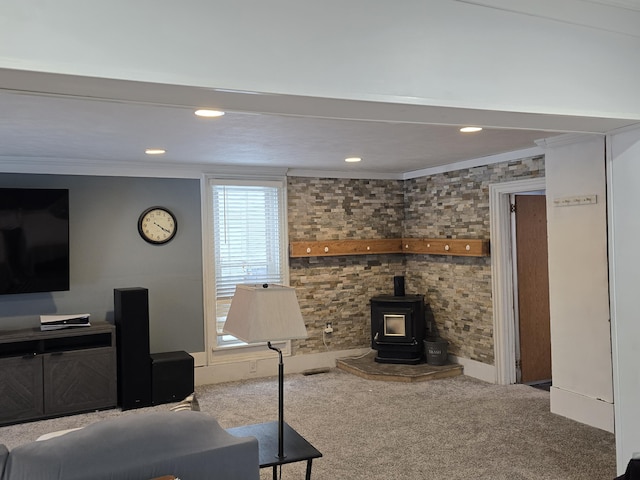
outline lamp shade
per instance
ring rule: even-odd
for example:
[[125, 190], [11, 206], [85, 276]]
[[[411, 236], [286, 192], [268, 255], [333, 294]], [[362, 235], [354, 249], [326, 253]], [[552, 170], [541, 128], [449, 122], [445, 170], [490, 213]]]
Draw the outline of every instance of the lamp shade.
[[308, 337], [294, 288], [276, 284], [237, 285], [223, 330], [224, 333], [230, 334], [247, 343], [251, 343], [288, 340]]

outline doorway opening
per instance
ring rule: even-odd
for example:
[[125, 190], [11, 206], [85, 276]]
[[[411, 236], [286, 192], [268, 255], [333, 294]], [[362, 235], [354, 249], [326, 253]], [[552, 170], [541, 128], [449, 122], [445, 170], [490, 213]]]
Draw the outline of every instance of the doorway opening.
[[496, 383], [504, 385], [518, 383], [516, 364], [516, 331], [514, 269], [514, 262], [512, 252], [513, 239], [511, 213], [511, 195], [529, 192], [546, 191], [546, 183], [544, 178], [533, 178], [489, 185], [490, 205], [490, 221], [493, 306], [494, 318], [494, 358], [496, 377]]
[[514, 301], [516, 382], [550, 390], [552, 376], [549, 301], [549, 287], [547, 233], [546, 198], [544, 191], [532, 191], [510, 195]]

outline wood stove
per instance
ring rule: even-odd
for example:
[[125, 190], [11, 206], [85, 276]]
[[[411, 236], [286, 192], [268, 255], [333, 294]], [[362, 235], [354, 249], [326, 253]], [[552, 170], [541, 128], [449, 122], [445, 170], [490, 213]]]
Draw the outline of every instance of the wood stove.
[[372, 348], [378, 351], [374, 361], [381, 363], [416, 364], [424, 362], [424, 342], [426, 335], [424, 295], [403, 295], [401, 296], [376, 296], [371, 299], [371, 322]]

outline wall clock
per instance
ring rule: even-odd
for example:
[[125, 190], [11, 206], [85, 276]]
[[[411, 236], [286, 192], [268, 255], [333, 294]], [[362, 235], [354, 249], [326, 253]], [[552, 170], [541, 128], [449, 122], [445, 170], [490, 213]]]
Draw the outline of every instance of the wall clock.
[[144, 240], [152, 244], [164, 244], [173, 239], [177, 231], [177, 223], [175, 215], [168, 208], [157, 206], [153, 206], [142, 212], [138, 221], [138, 229], [139, 233]]

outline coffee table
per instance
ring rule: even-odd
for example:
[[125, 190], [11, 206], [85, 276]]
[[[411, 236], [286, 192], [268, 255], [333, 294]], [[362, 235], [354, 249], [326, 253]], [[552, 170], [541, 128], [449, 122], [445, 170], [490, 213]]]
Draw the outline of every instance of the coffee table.
[[283, 441], [285, 457], [281, 459], [277, 456], [278, 450], [278, 421], [231, 428], [226, 430], [231, 434], [242, 437], [253, 436], [258, 440], [259, 448], [259, 460], [260, 468], [273, 467], [273, 480], [277, 480], [277, 467], [285, 464], [303, 461], [307, 462], [305, 479], [310, 480], [311, 476], [312, 459], [322, 457], [322, 453], [320, 452], [296, 431], [285, 422], [283, 432], [284, 437]]

